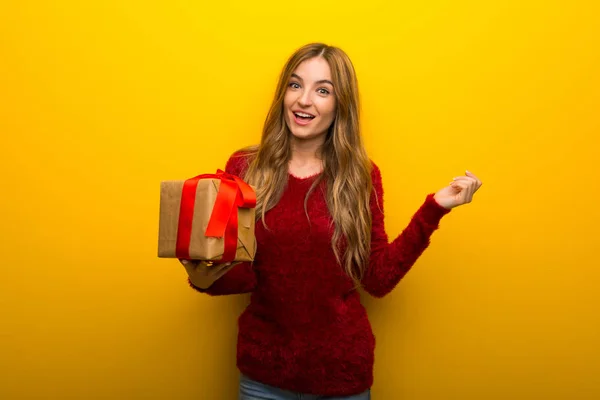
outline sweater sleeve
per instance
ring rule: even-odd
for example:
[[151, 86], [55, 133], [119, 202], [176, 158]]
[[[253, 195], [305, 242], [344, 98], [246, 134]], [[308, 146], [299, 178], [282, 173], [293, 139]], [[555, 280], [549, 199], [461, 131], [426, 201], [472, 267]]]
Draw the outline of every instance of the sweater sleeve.
[[371, 197], [372, 226], [371, 249], [370, 261], [362, 281], [363, 287], [368, 293], [375, 297], [382, 297], [393, 290], [398, 283], [409, 270], [428, 246], [430, 242], [430, 238], [434, 231], [438, 229], [441, 218], [451, 211], [439, 205], [435, 200], [433, 192], [427, 195], [424, 202], [412, 217], [409, 223], [397, 238], [390, 243], [384, 227], [383, 192], [381, 173], [377, 166], [373, 164], [372, 178], [373, 182], [373, 189]]
[[[216, 281], [207, 289], [202, 289], [194, 286], [188, 276], [188, 283], [190, 287], [198, 291], [212, 296], [236, 294], [248, 293], [253, 291], [257, 282], [255, 273], [252, 262], [243, 262], [236, 265], [224, 275]], [[240, 176], [248, 166], [248, 161], [246, 156], [236, 151], [229, 159], [226, 165], [225, 172]]]

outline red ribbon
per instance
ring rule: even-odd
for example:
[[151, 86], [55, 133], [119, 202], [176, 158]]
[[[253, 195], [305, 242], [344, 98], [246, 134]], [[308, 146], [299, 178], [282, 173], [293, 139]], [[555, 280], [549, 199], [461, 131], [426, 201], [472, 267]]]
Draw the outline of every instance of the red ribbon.
[[237, 251], [238, 229], [238, 207], [251, 208], [256, 207], [256, 194], [252, 188], [237, 176], [227, 173], [219, 169], [216, 174], [205, 174], [199, 175], [184, 182], [180, 207], [176, 247], [176, 257], [182, 259], [190, 259], [189, 251], [196, 194], [198, 183], [200, 179], [220, 179], [220, 184], [217, 196], [205, 234], [208, 237], [224, 238], [224, 255], [218, 262], [226, 262], [233, 261]]

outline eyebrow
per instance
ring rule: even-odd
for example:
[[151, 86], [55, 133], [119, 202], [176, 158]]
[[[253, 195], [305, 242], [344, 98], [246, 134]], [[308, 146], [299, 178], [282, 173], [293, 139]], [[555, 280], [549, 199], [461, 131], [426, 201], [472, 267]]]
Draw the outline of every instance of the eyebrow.
[[[316, 81], [317, 85], [318, 84], [326, 83], [329, 84], [333, 87], [334, 86], [332, 82], [330, 80], [324, 79], [322, 80]], [[303, 79], [301, 77], [294, 73], [292, 73], [291, 76], [301, 81], [303, 81]]]

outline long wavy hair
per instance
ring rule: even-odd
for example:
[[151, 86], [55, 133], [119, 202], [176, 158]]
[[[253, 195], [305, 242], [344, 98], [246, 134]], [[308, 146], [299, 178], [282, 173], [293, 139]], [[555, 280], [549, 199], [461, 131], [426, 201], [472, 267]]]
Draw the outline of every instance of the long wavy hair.
[[288, 181], [288, 164], [291, 158], [291, 133], [284, 119], [284, 98], [292, 74], [302, 62], [315, 57], [322, 57], [329, 63], [336, 101], [336, 113], [320, 152], [324, 168], [309, 190], [304, 201], [305, 212], [308, 219], [307, 202], [308, 198], [322, 180], [326, 182], [326, 202], [334, 224], [334, 231], [331, 243], [336, 258], [351, 279], [359, 286], [369, 263], [372, 219], [370, 208], [370, 197], [372, 189], [371, 171], [372, 165], [361, 138], [359, 122], [359, 95], [356, 74], [350, 58], [339, 48], [321, 43], [311, 43], [300, 48], [291, 55], [281, 72], [273, 101], [265, 121], [260, 144], [242, 149], [243, 154], [251, 155], [244, 179], [257, 188], [256, 216], [264, 222], [264, 214], [276, 205], [281, 197]]

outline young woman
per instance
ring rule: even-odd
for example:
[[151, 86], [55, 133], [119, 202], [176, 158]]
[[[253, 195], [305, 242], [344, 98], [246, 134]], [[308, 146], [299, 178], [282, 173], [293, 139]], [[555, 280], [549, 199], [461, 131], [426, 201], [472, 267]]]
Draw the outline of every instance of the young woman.
[[482, 183], [476, 176], [468, 172], [437, 192], [428, 194], [404, 231], [390, 244], [384, 226], [382, 178], [379, 169], [367, 156], [359, 131], [359, 99], [356, 75], [351, 61], [341, 49], [318, 43], [301, 47], [290, 57], [281, 74], [273, 103], [266, 119], [260, 145], [235, 152], [227, 163], [225, 171], [239, 176], [257, 188], [257, 254], [253, 263], [210, 265], [204, 262], [182, 261], [188, 273], [190, 287], [210, 295], [222, 295], [252, 292], [250, 304], [239, 318], [237, 365], [241, 372], [240, 399], [369, 399], [372, 384], [375, 340], [366, 312], [360, 301], [357, 286], [376, 297], [382, 297], [393, 289], [427, 247], [442, 217], [455, 207], [469, 202]]

